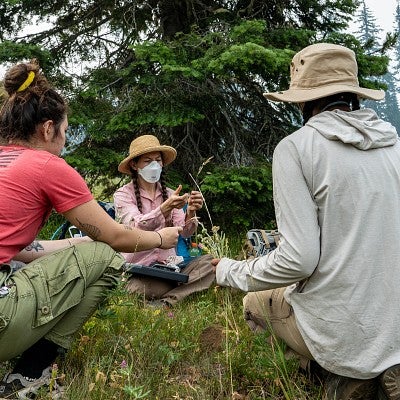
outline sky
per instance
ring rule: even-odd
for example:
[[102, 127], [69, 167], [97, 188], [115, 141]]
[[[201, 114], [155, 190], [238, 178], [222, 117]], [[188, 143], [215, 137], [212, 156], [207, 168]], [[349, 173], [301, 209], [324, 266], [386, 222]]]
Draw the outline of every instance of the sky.
[[375, 17], [377, 25], [382, 29], [385, 33], [389, 31], [393, 31], [394, 23], [394, 18], [396, 7], [397, 0], [365, 0], [368, 8]]

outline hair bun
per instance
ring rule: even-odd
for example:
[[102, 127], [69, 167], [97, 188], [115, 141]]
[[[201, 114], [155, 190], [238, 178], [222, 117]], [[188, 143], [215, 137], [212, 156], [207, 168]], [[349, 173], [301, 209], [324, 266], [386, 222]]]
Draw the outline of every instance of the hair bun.
[[32, 59], [29, 63], [21, 63], [16, 65], [12, 67], [6, 72], [3, 83], [5, 90], [8, 94], [10, 96], [19, 92], [23, 92], [29, 87], [33, 86], [32, 84], [38, 80], [39, 70], [39, 65], [36, 59]]

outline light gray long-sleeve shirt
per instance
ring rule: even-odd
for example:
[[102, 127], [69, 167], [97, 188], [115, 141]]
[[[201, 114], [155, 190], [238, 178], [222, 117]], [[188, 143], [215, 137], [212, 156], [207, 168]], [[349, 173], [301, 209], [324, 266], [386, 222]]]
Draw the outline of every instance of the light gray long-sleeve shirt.
[[349, 112], [329, 111], [316, 115], [303, 127], [281, 141], [275, 149], [273, 161], [273, 177], [276, 218], [281, 240], [276, 250], [263, 257], [250, 261], [234, 261], [223, 257], [217, 268], [217, 284], [239, 288], [244, 291], [257, 291], [287, 286], [306, 279], [306, 284], [286, 289], [286, 298], [294, 310], [298, 327], [311, 353], [319, 364], [337, 374], [363, 379], [376, 376], [392, 365], [400, 363], [400, 144], [395, 128], [390, 124], [379, 119], [371, 109]]

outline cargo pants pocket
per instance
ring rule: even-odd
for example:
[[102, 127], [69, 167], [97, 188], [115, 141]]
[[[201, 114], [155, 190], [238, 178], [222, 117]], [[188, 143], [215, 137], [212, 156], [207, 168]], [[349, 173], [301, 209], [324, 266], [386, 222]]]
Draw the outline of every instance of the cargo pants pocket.
[[[43, 325], [80, 303], [84, 295], [85, 287], [84, 280], [81, 274], [79, 267], [76, 263], [67, 264], [62, 262], [54, 266], [56, 260], [54, 258], [51, 263], [45, 265], [40, 262], [30, 265], [20, 272], [25, 274], [29, 280], [33, 288], [36, 299], [36, 314], [32, 323], [33, 328]], [[44, 261], [50, 261], [45, 258]]]
[[284, 293], [287, 288], [277, 288], [272, 290], [270, 296], [268, 300], [270, 320], [273, 321], [277, 320], [279, 321], [283, 321], [293, 315], [293, 310], [290, 304], [285, 300]]

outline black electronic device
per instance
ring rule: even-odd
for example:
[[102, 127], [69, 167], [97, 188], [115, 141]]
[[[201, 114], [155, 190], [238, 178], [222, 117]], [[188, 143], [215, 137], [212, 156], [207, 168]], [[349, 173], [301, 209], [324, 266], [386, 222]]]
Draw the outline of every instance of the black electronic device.
[[179, 267], [175, 265], [173, 266], [164, 264], [156, 263], [149, 266], [139, 264], [125, 263], [125, 271], [130, 274], [134, 275], [145, 276], [153, 277], [177, 282], [178, 283], [187, 283], [189, 276], [181, 272]]

